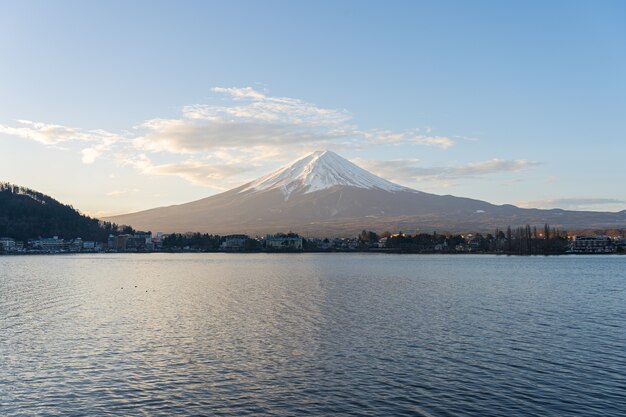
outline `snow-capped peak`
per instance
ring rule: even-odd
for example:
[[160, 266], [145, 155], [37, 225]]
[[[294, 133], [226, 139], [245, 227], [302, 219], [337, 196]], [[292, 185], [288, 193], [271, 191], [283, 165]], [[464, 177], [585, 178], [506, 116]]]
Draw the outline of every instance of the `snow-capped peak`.
[[398, 191], [415, 191], [393, 183], [377, 176], [361, 168], [331, 151], [317, 151], [248, 184], [241, 192], [253, 190], [257, 191], [275, 189], [280, 189], [286, 197], [297, 190], [306, 193], [318, 191], [336, 186], [349, 186], [368, 189], [377, 189], [391, 192]]

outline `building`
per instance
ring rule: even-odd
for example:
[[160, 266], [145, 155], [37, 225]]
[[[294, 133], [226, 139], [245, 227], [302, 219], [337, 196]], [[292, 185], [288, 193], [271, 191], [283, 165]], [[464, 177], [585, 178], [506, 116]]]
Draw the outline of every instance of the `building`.
[[17, 250], [17, 246], [15, 240], [11, 238], [7, 237], [0, 237], [0, 249], [5, 252], [14, 252]]
[[154, 249], [154, 245], [152, 241], [152, 233], [136, 233], [128, 238], [126, 245], [126, 250], [136, 252], [152, 251]]
[[[110, 251], [127, 252], [142, 252], [154, 250], [154, 245], [151, 233], [145, 233], [141, 232], [133, 235], [129, 234], [123, 234], [115, 236], [111, 234], [108, 239], [108, 248]], [[95, 244], [94, 249], [95, 251]]]
[[250, 238], [246, 235], [240, 234], [236, 234], [234, 235], [229, 235], [224, 237], [224, 240], [220, 246], [220, 250], [229, 252], [232, 251], [244, 251], [246, 242]]
[[267, 235], [265, 241], [265, 246], [267, 250], [290, 250], [301, 251], [303, 248], [303, 238], [296, 236], [279, 236]]
[[51, 238], [46, 238], [32, 239], [28, 241], [28, 245], [32, 250], [37, 251], [48, 253], [55, 253], [64, 252], [68, 250], [68, 244], [64, 240], [59, 238], [58, 236], [55, 236]]
[[109, 236], [109, 250], [118, 251], [126, 251], [128, 242], [133, 236], [129, 234], [120, 234], [122, 235], [113, 236], [113, 235]]
[[611, 238], [607, 236], [588, 236], [576, 235], [572, 244], [572, 251], [575, 253], [615, 253], [616, 248]]
[[81, 252], [83, 249], [83, 242], [82, 238], [76, 238], [68, 242], [68, 248], [70, 252]]
[[153, 236], [152, 241], [153, 249], [156, 250], [160, 250], [162, 247], [163, 243], [163, 239], [169, 235], [162, 233], [164, 232], [158, 232], [157, 231], [156, 236]]

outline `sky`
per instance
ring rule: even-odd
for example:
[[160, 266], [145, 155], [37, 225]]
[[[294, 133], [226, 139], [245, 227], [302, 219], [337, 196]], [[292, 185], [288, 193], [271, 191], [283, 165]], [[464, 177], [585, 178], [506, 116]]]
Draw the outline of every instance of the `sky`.
[[423, 191], [528, 207], [618, 211], [626, 208], [626, 2], [620, 1], [473, 1], [339, 1], [294, 2], [290, 1], [23, 1], [0, 1], [0, 179], [43, 192], [88, 214], [99, 217], [188, 202], [234, 188], [316, 150], [328, 149], [387, 179]]

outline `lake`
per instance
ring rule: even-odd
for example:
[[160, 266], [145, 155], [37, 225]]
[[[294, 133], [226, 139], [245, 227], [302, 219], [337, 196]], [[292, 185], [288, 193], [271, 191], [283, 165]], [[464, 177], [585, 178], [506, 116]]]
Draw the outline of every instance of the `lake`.
[[0, 257], [0, 415], [92, 416], [101, 415], [356, 415], [457, 416], [626, 416], [626, 256], [515, 257], [468, 255], [307, 254], [104, 254], [90, 255]]

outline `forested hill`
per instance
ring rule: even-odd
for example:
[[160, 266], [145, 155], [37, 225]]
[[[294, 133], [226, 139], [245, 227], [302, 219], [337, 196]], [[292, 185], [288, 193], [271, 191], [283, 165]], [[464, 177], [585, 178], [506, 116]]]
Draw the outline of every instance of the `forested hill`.
[[105, 241], [110, 233], [118, 233], [117, 225], [107, 222], [103, 222], [80, 213], [71, 206], [62, 204], [51, 197], [33, 190], [7, 183], [0, 183], [0, 237], [10, 237], [20, 241], [24, 241], [30, 238], [57, 236], [66, 239], [80, 237], [86, 240]]

